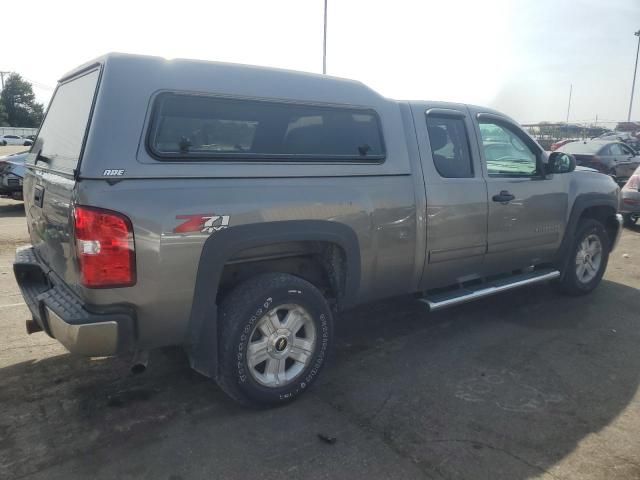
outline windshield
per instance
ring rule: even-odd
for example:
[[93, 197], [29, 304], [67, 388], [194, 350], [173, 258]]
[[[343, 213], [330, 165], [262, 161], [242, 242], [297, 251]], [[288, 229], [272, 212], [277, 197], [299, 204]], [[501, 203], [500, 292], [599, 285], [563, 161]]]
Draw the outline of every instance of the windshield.
[[73, 171], [77, 167], [81, 152], [90, 114], [100, 70], [94, 70], [59, 86], [52, 100], [45, 118], [38, 135], [33, 151], [38, 152], [49, 164], [51, 168]]

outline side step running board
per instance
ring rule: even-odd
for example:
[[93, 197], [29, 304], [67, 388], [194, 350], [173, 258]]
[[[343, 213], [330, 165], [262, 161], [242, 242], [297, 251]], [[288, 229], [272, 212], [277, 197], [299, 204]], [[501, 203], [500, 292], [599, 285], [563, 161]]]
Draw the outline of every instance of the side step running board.
[[425, 296], [425, 297], [418, 300], [425, 303], [429, 306], [430, 311], [438, 310], [513, 289], [532, 284], [552, 280], [560, 277], [560, 272], [556, 270], [547, 269], [515, 275], [510, 277], [489, 282], [476, 286], [457, 289], [452, 291]]

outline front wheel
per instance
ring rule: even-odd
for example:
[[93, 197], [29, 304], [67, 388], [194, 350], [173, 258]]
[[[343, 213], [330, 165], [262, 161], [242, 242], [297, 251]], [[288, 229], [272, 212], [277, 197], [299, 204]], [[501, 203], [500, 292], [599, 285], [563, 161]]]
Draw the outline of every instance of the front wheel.
[[578, 226], [574, 241], [561, 283], [562, 290], [571, 295], [583, 295], [591, 292], [598, 286], [605, 272], [609, 257], [610, 241], [603, 225], [596, 220], [588, 219], [582, 221]]
[[303, 279], [285, 273], [270, 273], [256, 276], [236, 287], [223, 301], [219, 309], [220, 332], [219, 344], [220, 358], [218, 383], [227, 394], [240, 403], [247, 405], [271, 405], [289, 402], [305, 391], [316, 379], [325, 363], [332, 337], [332, 314], [327, 301], [316, 287]]

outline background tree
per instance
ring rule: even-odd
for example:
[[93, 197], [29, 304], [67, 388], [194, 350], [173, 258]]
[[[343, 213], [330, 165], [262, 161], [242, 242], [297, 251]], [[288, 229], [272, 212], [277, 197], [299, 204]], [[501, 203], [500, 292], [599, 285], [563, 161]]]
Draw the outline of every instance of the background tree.
[[2, 102], [0, 102], [0, 127], [7, 126], [9, 126], [7, 113]]
[[44, 108], [42, 104], [36, 102], [35, 97], [31, 83], [25, 80], [18, 73], [12, 73], [6, 78], [4, 88], [0, 96], [0, 102], [4, 108], [9, 126], [20, 127], [38, 127], [42, 121]]

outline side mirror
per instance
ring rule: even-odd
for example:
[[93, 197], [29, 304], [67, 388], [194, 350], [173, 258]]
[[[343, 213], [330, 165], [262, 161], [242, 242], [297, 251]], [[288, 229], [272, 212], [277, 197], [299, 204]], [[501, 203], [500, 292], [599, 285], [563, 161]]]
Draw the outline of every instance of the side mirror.
[[576, 167], [576, 162], [575, 158], [571, 155], [566, 153], [556, 151], [549, 154], [548, 161], [546, 167], [546, 172], [550, 174], [555, 174], [568, 173], [574, 171]]

